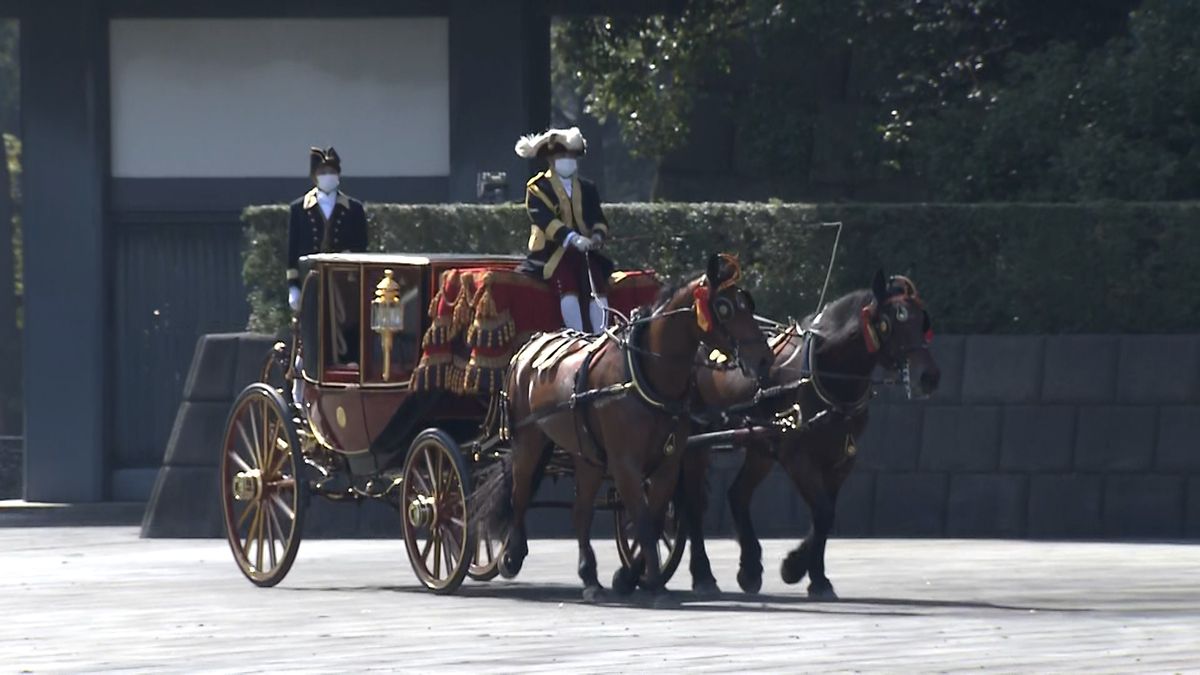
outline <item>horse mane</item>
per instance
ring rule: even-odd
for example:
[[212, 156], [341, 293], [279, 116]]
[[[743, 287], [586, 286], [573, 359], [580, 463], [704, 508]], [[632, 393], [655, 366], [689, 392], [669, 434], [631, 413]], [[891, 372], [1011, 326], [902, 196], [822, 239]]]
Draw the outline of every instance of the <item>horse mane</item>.
[[660, 309], [670, 302], [679, 292], [697, 278], [701, 276], [702, 272], [696, 272], [681, 278], [674, 279], [662, 285], [659, 290], [654, 301], [650, 304], [639, 307], [637, 311], [641, 314], [650, 314]]
[[820, 316], [819, 328], [827, 343], [838, 344], [847, 339], [857, 339], [861, 329], [860, 310], [874, 299], [874, 292], [868, 289], [859, 289], [826, 304], [820, 312], [806, 316], [800, 323], [802, 330], [812, 327], [815, 317]]

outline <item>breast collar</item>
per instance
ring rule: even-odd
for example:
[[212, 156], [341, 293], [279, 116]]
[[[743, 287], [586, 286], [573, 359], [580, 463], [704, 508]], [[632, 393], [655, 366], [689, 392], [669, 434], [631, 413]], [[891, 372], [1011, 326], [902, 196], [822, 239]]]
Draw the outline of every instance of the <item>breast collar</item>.
[[[689, 414], [688, 402], [694, 385], [694, 376], [689, 374], [687, 391], [682, 400], [676, 400], [664, 398], [654, 391], [646, 377], [642, 367], [637, 358], [637, 353], [643, 350], [626, 348], [624, 350], [626, 377], [640, 400], [650, 407], [663, 412], [672, 417], [677, 418], [683, 417]], [[629, 342], [635, 345], [639, 342], [643, 332], [649, 324], [643, 323], [635, 323], [630, 330]]]
[[862, 395], [853, 401], [849, 402], [840, 401], [830, 393], [822, 382], [817, 363], [817, 348], [816, 343], [824, 337], [810, 327], [802, 332], [802, 345], [799, 351], [802, 364], [801, 369], [801, 380], [806, 378], [811, 385], [816, 396], [831, 410], [848, 417], [856, 416], [865, 410], [872, 396], [872, 388], [868, 380]]

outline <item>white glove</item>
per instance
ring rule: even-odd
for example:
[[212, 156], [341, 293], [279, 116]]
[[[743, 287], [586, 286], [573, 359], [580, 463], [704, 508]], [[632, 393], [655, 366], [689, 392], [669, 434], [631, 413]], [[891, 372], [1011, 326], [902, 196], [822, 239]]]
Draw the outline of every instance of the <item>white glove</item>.
[[288, 299], [288, 303], [293, 312], [299, 311], [300, 305], [300, 288], [293, 286], [289, 286]]
[[572, 246], [580, 252], [587, 252], [592, 249], [593, 245], [591, 240], [574, 232], [569, 233], [565, 242], [566, 246]]

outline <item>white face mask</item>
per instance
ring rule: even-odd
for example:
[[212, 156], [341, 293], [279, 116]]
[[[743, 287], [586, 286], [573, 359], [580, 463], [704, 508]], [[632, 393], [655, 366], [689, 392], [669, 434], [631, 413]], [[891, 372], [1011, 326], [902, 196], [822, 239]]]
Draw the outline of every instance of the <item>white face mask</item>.
[[559, 158], [554, 160], [554, 169], [556, 174], [563, 178], [570, 178], [575, 175], [577, 168], [577, 159], [569, 157]]
[[332, 193], [338, 189], [340, 182], [340, 177], [336, 174], [321, 174], [316, 177], [316, 183], [319, 190], [326, 193]]

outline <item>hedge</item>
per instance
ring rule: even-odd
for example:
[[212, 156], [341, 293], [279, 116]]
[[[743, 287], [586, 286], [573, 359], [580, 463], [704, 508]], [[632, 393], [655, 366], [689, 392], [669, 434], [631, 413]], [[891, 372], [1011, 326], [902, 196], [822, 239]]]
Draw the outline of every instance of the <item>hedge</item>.
[[[875, 268], [912, 277], [926, 299], [940, 333], [1130, 333], [1196, 332], [1200, 325], [1200, 203], [814, 205], [769, 203], [613, 204], [604, 208], [614, 231], [610, 251], [622, 267], [650, 267], [669, 277], [700, 268], [710, 251], [737, 251], [761, 312], [776, 317], [801, 316], [815, 310], [836, 231], [817, 224], [836, 220], [845, 223], [828, 294], [832, 297], [868, 285]], [[517, 253], [527, 239], [528, 221], [520, 205], [377, 205], [368, 205], [372, 251]], [[243, 214], [246, 236], [244, 275], [249, 294], [252, 330], [276, 331], [286, 324], [285, 262], [286, 206], [249, 207]]]

